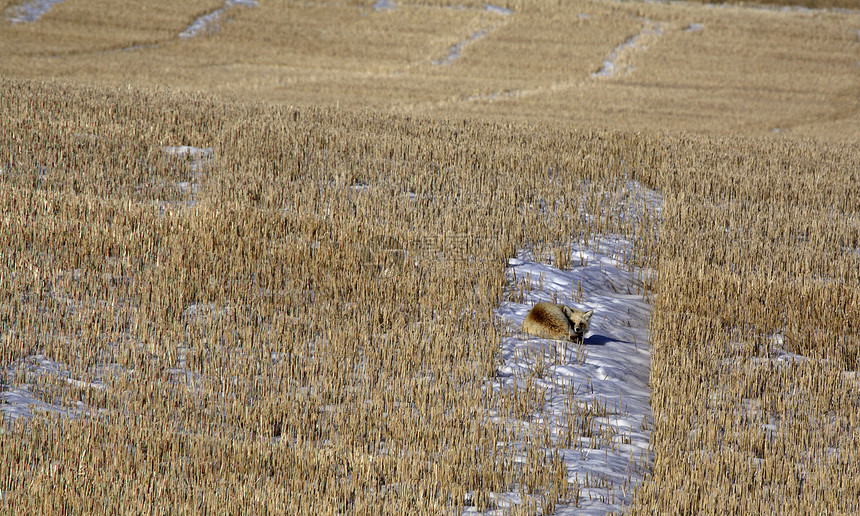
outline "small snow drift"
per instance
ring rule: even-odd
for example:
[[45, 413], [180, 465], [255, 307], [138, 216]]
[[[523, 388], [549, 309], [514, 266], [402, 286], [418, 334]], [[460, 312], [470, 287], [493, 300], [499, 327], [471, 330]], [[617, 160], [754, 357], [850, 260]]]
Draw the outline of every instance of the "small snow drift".
[[193, 38], [205, 32], [211, 32], [217, 30], [217, 22], [221, 15], [234, 6], [240, 6], [251, 7], [259, 5], [256, 0], [226, 0], [224, 6], [212, 12], [197, 18], [182, 32], [179, 35], [180, 38], [185, 39]]
[[[489, 382], [496, 393], [532, 382], [547, 391], [542, 411], [519, 421], [502, 421], [512, 428], [549, 428], [552, 436], [568, 436], [568, 447], [545, 451], [563, 455], [569, 482], [579, 484], [578, 507], [556, 506], [556, 514], [603, 514], [621, 509], [632, 501], [632, 493], [650, 466], [649, 441], [652, 422], [649, 385], [650, 365], [649, 335], [650, 305], [645, 299], [648, 293], [642, 281], [649, 271], [629, 268], [619, 257], [631, 254], [632, 244], [620, 238], [600, 238], [593, 246], [574, 246], [572, 267], [566, 271], [541, 263], [522, 251], [508, 262], [509, 285], [518, 290], [523, 285], [521, 302], [504, 302], [496, 313], [515, 333], [502, 341], [500, 374]], [[595, 310], [583, 344], [535, 338], [518, 331], [532, 306], [545, 300], [585, 310]], [[570, 412], [591, 414], [593, 425], [584, 431], [571, 422]], [[500, 507], [523, 502], [515, 493], [497, 493], [496, 498]]]
[[50, 10], [53, 5], [65, 1], [63, 0], [35, 0], [16, 6], [12, 6], [7, 8], [4, 13], [5, 17], [13, 24], [24, 23], [29, 23], [37, 21], [41, 16]]

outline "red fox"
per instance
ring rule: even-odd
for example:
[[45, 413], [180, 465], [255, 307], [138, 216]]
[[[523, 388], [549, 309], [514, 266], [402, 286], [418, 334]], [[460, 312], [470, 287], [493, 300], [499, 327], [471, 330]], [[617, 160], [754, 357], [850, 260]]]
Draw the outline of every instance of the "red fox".
[[542, 301], [533, 307], [524, 320], [522, 328], [524, 332], [542, 338], [561, 340], [569, 340], [576, 343], [583, 343], [584, 336], [588, 329], [590, 320], [593, 314], [593, 309], [586, 312], [566, 306]]

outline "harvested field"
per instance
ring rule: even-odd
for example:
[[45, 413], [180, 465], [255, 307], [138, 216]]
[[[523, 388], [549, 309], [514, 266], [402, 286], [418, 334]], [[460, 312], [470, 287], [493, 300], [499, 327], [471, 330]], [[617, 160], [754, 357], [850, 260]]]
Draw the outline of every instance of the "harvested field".
[[[455, 7], [438, 2], [392, 2], [388, 3], [358, 2], [230, 2], [199, 0], [193, 3], [125, 2], [119, 13], [114, 2], [57, 2], [34, 23], [6, 23], [0, 34], [0, 74], [112, 85], [166, 86], [187, 91], [218, 93], [237, 98], [296, 105], [320, 105], [452, 118], [475, 117], [497, 120], [631, 130], [680, 130], [706, 134], [757, 135], [774, 134], [845, 141], [856, 137], [860, 114], [858, 60], [860, 14], [856, 11], [701, 6], [695, 3], [660, 3], [575, 1], [552, 7], [545, 2], [510, 2], [497, 7], [474, 1]], [[609, 61], [614, 73], [600, 73]], [[15, 10], [7, 1], [6, 17]]]
[[[0, 404], [0, 513], [599, 514], [616, 511], [646, 514], [844, 514], [860, 512], [860, 125], [860, 13], [838, 3], [792, 7], [598, 1], [485, 3], [208, 1], [184, 2], [13, 2], [0, 0]], [[528, 308], [540, 300], [596, 309], [583, 345], [528, 337], [518, 329]]]

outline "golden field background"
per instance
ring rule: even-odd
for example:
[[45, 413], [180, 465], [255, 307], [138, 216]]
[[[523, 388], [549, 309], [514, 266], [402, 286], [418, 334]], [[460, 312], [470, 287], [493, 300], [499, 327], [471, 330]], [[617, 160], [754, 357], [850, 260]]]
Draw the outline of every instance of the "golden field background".
[[[553, 452], [560, 444], [536, 423], [523, 446], [505, 421], [533, 413], [543, 398], [539, 391], [488, 393], [483, 387], [496, 370], [499, 340], [509, 333], [492, 315], [500, 301], [516, 294], [505, 282], [505, 260], [524, 247], [563, 265], [572, 242], [598, 234], [618, 234], [635, 242], [636, 266], [652, 267], [652, 463], [628, 510], [634, 513], [856, 513], [860, 508], [860, 386], [856, 375], [860, 351], [860, 12], [625, 2], [510, 2], [508, 15], [468, 2], [465, 7], [398, 2], [395, 9], [375, 10], [370, 2], [315, 3], [269, 2], [226, 9], [214, 31], [180, 39], [193, 20], [226, 5], [222, 2], [92, 2], [66, 0], [32, 23], [0, 22], [0, 385], [5, 393], [23, 390], [48, 409], [7, 421], [0, 434], [0, 511], [7, 513], [289, 513], [434, 514], [496, 509], [489, 494], [517, 490], [525, 502], [509, 511], [526, 514], [576, 506], [579, 490]], [[662, 213], [634, 220], [616, 215], [630, 179], [662, 193]], [[469, 260], [448, 262], [408, 247], [441, 234], [469, 235]], [[569, 429], [588, 428], [593, 413], [570, 413]], [[204, 168], [183, 145], [210, 150]], [[615, 75], [595, 75], [614, 54]], [[443, 63], [460, 42], [459, 58]], [[0, 1], [2, 14], [18, 3]]]
[[[0, 74], [114, 85], [167, 86], [184, 90], [225, 94], [239, 99], [298, 105], [325, 105], [457, 118], [471, 116], [505, 121], [536, 122], [629, 130], [683, 130], [709, 134], [760, 135], [777, 130], [796, 137], [856, 138], [858, 115], [858, 26], [856, 12], [625, 2], [511, 2], [509, 16], [486, 9], [484, 2], [455, 2], [456, 8], [441, 2], [397, 2], [395, 9], [374, 10], [372, 2], [262, 2], [257, 7], [233, 6], [199, 37], [177, 38], [196, 18], [224, 6], [224, 2], [124, 2], [121, 10], [108, 1], [66, 1], [55, 5], [35, 23], [4, 24], [0, 36]], [[611, 78], [592, 77], [616, 48], [644, 31], [636, 46], [618, 52], [618, 72]], [[459, 58], [446, 65], [436, 65], [458, 44], [463, 43]]]

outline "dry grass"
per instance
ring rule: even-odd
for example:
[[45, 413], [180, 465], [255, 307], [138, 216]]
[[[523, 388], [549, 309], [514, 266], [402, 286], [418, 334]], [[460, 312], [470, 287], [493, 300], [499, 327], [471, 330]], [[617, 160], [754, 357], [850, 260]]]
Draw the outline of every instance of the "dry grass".
[[[201, 97], [51, 86], [33, 82], [3, 81], [2, 175], [4, 283], [2, 293], [4, 388], [23, 389], [38, 405], [4, 430], [1, 464], [4, 496], [16, 512], [90, 509], [85, 503], [108, 503], [125, 513], [145, 502], [153, 511], [192, 512], [238, 506], [255, 513], [278, 507], [294, 512], [438, 513], [466, 503], [488, 508], [492, 493], [517, 490], [545, 506], [578, 499], [547, 433], [531, 430], [522, 464], [513, 443], [523, 435], [489, 419], [490, 411], [506, 421], [535, 411], [544, 396], [537, 388], [488, 394], [484, 385], [494, 373], [500, 337], [491, 309], [502, 299], [506, 258], [525, 243], [568, 242], [571, 234], [642, 231], [610, 217], [614, 179], [627, 180], [620, 160], [634, 147], [630, 136], [607, 134], [601, 143], [590, 135], [548, 130], [510, 129], [489, 124], [433, 123], [376, 115], [215, 104]], [[431, 243], [437, 235], [469, 235], [467, 253], [456, 260], [439, 260]], [[205, 167], [170, 147], [174, 144], [212, 145], [212, 159]], [[605, 184], [589, 198], [572, 197], [562, 185], [583, 182]], [[595, 413], [570, 414], [571, 428], [589, 428]], [[542, 202], [554, 207], [549, 215], [528, 207]], [[586, 221], [578, 215], [581, 203], [586, 212], [605, 215]], [[581, 168], [585, 151], [594, 159], [594, 167]], [[65, 415], [49, 418], [38, 407]]]
[[653, 438], [656, 459], [652, 478], [639, 493], [637, 511], [696, 513], [856, 513], [860, 485], [856, 480], [858, 393], [856, 374], [860, 362], [860, 248], [858, 155], [855, 147], [802, 144], [754, 144], [745, 140], [698, 142], [693, 161], [679, 159], [661, 182], [665, 198], [660, 241], [658, 292], [652, 319], [652, 407], [656, 422]]
[[[498, 14], [475, 2], [462, 9], [398, 2], [398, 9], [375, 12], [369, 2], [321, 3], [264, 2], [257, 8], [232, 7], [216, 31], [183, 41], [178, 36], [195, 18], [225, 4], [131, 2], [115, 17], [109, 2], [63, 2], [32, 24], [0, 24], [0, 354], [0, 392], [32, 399], [33, 407], [0, 429], [0, 508], [11, 513], [169, 512], [435, 514], [494, 507], [492, 492], [519, 491], [527, 502], [511, 512], [526, 513], [576, 501], [580, 485], [567, 479], [554, 449], [584, 434], [607, 440], [593, 424], [599, 413], [569, 410], [568, 434], [552, 437], [537, 423], [517, 450], [522, 434], [494, 421], [524, 418], [544, 399], [538, 388], [487, 392], [503, 335], [491, 310], [529, 285], [504, 285], [504, 263], [520, 247], [530, 247], [564, 265], [570, 241], [613, 232], [635, 240], [637, 264], [657, 270], [652, 330], [653, 473], [636, 492], [633, 513], [851, 513], [860, 510], [857, 371], [860, 358], [860, 168], [856, 14], [629, 3], [512, 3], [513, 15]], [[662, 220], [618, 217], [626, 180], [634, 179], [663, 193]], [[638, 35], [637, 44], [617, 51], [615, 76], [592, 76], [623, 42]], [[456, 260], [445, 260], [445, 235], [469, 241]], [[434, 65], [462, 41], [461, 56], [447, 65]], [[538, 365], [559, 359], [548, 355], [531, 357]]]
[[[456, 118], [475, 116], [505, 122], [548, 123], [627, 130], [691, 131], [708, 134], [777, 135], [846, 141], [855, 138], [860, 119], [857, 12], [807, 11], [733, 7], [715, 8], [691, 4], [573, 1], [554, 5], [543, 0], [503, 3], [514, 11], [507, 15], [485, 9], [485, 2], [467, 2], [465, 8], [451, 8], [444, 2], [396, 2], [394, 9], [375, 10], [373, 0], [358, 2], [262, 2], [256, 7], [231, 7], [197, 37], [183, 39], [178, 36], [201, 15], [225, 5], [219, 1], [173, 4], [166, 2], [124, 3], [120, 14], [111, 2], [65, 2], [54, 5], [37, 23], [12, 25], [2, 22], [0, 75], [65, 80], [92, 84], [166, 86], [289, 105], [324, 105]], [[593, 76], [615, 52], [618, 71], [611, 77]]]
[[[786, 8], [799, 10], [804, 8], [815, 9], [839, 9], [858, 10], [858, 3], [854, 0], [767, 0], [745, 1], [728, 0], [719, 3], [728, 5], [735, 4], [743, 6], [759, 6], [767, 8]], [[712, 3], [705, 0], [691, 0], [694, 2], [700, 2], [706, 4]]]

